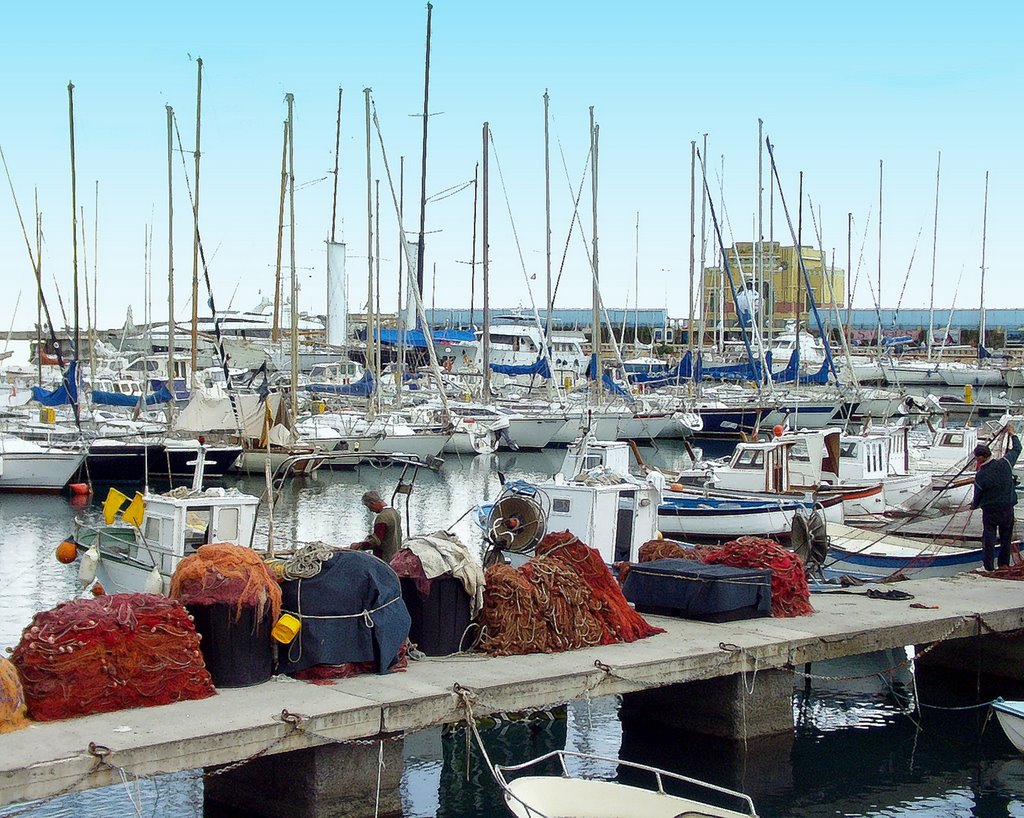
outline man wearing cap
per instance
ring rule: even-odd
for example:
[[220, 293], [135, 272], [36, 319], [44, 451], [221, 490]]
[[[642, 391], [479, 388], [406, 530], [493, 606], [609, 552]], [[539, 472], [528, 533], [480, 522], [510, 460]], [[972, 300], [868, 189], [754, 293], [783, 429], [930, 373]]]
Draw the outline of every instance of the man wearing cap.
[[370, 490], [364, 493], [361, 500], [364, 506], [375, 514], [372, 533], [362, 542], [353, 544], [354, 548], [373, 551], [374, 555], [386, 562], [390, 561], [397, 553], [401, 546], [402, 540], [402, 531], [400, 514], [394, 508], [387, 506], [377, 491]]
[[1015, 483], [1012, 471], [1023, 447], [1011, 424], [1006, 427], [1008, 445], [1003, 457], [994, 460], [990, 447], [979, 443], [974, 450], [976, 473], [972, 509], [981, 508], [983, 525], [983, 561], [986, 572], [996, 568], [995, 548], [996, 540], [1000, 543], [998, 567], [1009, 567], [1014, 520], [1013, 508], [1017, 501]]

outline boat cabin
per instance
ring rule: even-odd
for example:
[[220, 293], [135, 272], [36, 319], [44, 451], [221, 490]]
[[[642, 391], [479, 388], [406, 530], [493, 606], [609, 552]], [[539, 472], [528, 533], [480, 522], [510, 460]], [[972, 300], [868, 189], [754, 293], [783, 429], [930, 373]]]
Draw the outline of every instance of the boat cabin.
[[882, 481], [891, 475], [890, 464], [892, 452], [892, 437], [877, 435], [843, 435], [840, 440], [840, 476], [845, 481]]

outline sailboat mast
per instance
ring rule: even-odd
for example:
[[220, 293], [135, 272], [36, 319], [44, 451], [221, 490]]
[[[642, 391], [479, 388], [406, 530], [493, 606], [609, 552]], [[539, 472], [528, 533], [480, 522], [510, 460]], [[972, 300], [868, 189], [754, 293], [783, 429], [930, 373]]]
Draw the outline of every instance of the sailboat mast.
[[425, 60], [422, 131], [421, 172], [420, 219], [417, 249], [417, 285], [422, 299], [424, 278], [425, 229], [426, 187], [428, 126], [429, 114], [429, 90], [432, 4], [427, 3], [427, 14]]
[[550, 351], [552, 331], [552, 313], [553, 305], [551, 247], [551, 213], [550, 180], [549, 120], [549, 95], [546, 88], [544, 95], [544, 147], [545, 169], [545, 230], [546, 252], [546, 324], [545, 343]]
[[289, 92], [286, 96], [288, 129], [288, 161], [290, 236], [291, 295], [290, 300], [291, 379], [290, 386], [292, 419], [298, 416], [298, 363], [299, 337], [298, 306], [297, 302], [298, 290], [296, 263], [294, 195], [295, 191], [294, 156], [294, 95]]
[[194, 234], [193, 249], [191, 338], [191, 373], [194, 378], [197, 370], [198, 320], [199, 276], [199, 239], [200, 178], [202, 87], [202, 73], [203, 63], [202, 58], [197, 58], [196, 130], [195, 135], [194, 165], [195, 189], [193, 213]]
[[594, 392], [595, 404], [600, 402], [603, 388], [601, 354], [602, 327], [600, 315], [598, 242], [597, 228], [598, 224], [598, 127], [595, 123], [593, 106], [590, 106], [591, 164], [592, 198], [592, 341], [594, 360]]
[[[706, 191], [702, 185], [701, 223], [700, 276], [700, 308], [698, 338], [698, 355], [704, 343], [704, 336], [706, 332], [706, 321], [710, 305], [706, 304], [706, 220], [707, 198]], [[705, 133], [702, 141], [703, 157], [707, 157], [707, 134]]]
[[879, 355], [881, 355], [883, 347], [882, 342], [882, 321], [881, 317], [882, 301], [882, 294], [881, 290], [882, 282], [882, 233], [883, 217], [882, 207], [883, 201], [882, 197], [883, 187], [883, 160], [879, 160], [879, 207], [878, 230], [878, 263], [877, 278], [878, 284], [877, 295], [878, 333], [877, 340]]
[[852, 212], [848, 212], [847, 251], [847, 261], [845, 293], [847, 302], [846, 321], [845, 335], [848, 340], [850, 337], [850, 333], [852, 314], [852, 294], [850, 290], [851, 285], [852, 267]]
[[689, 248], [689, 285], [688, 290], [689, 310], [687, 340], [688, 351], [692, 353], [693, 347], [694, 321], [695, 239], [695, 179], [696, 145], [695, 140], [691, 140], [690, 197], [690, 225]]
[[273, 314], [272, 342], [276, 344], [280, 338], [281, 284], [281, 278], [283, 247], [284, 213], [288, 179], [287, 166], [288, 145], [289, 141], [288, 123], [287, 119], [283, 124], [281, 175], [279, 199], [278, 231], [275, 273], [275, 280]]
[[[375, 379], [374, 364], [376, 359], [373, 318], [374, 290], [374, 257], [373, 248], [374, 218], [372, 194], [371, 139], [371, 90], [368, 86], [364, 90], [365, 112], [366, 165], [367, 242], [368, 284], [366, 315], [367, 330], [365, 364]], [[372, 417], [374, 413], [374, 401], [371, 393], [368, 403], [368, 414]], [[372, 390], [376, 391], [376, 382]]]
[[[758, 203], [756, 232], [757, 238], [754, 278], [756, 283], [755, 288], [758, 294], [761, 309], [756, 319], [762, 339], [766, 333], [764, 318], [767, 313], [766, 306], [768, 300], [766, 296], [764, 281], [763, 232], [763, 120], [758, 118], [758, 166], [757, 199]], [[762, 359], [764, 351], [762, 347]]]
[[[166, 104], [167, 134], [168, 210], [168, 323], [167, 327], [168, 339], [168, 389], [173, 397], [175, 393], [175, 337], [173, 255], [173, 132], [174, 113], [171, 106]], [[173, 416], [174, 406], [174, 399], [168, 402], [169, 421]]]
[[335, 153], [335, 160], [333, 172], [332, 213], [331, 221], [330, 242], [335, 244], [336, 226], [336, 219], [338, 188], [339, 169], [340, 161], [340, 143], [341, 121], [343, 90], [339, 85], [336, 130]]
[[939, 187], [941, 164], [941, 151], [939, 151], [937, 160], [936, 183], [933, 234], [933, 246], [931, 270], [931, 281], [929, 311], [929, 326], [927, 342], [927, 352], [929, 361], [931, 360], [933, 343], [934, 327], [934, 300], [937, 247], [937, 237], [939, 194]]
[[634, 356], [638, 355], [639, 299], [638, 301], [639, 286], [639, 211], [636, 211], [634, 274], [635, 284], [634, 297], [635, 301], [634, 308]]
[[489, 171], [489, 122], [484, 122], [482, 129], [482, 276], [483, 297], [482, 363], [483, 367], [481, 400], [485, 403], [489, 403], [490, 395], [490, 336], [489, 265], [489, 198], [488, 193]]
[[470, 263], [471, 270], [470, 287], [470, 302], [469, 325], [472, 328], [475, 324], [475, 315], [474, 311], [475, 301], [475, 277], [477, 234], [478, 190], [478, 183], [479, 163], [476, 163], [474, 169], [473, 191], [474, 189], [473, 210], [472, 233], [471, 262]]
[[41, 256], [42, 242], [41, 215], [39, 211], [38, 198], [38, 187], [35, 191], [36, 241], [36, 262], [38, 275], [37, 292], [36, 352], [37, 364], [37, 382], [42, 384], [42, 307], [41, 276], [42, 254]]
[[[375, 235], [375, 305], [374, 310], [376, 318], [376, 323], [380, 324], [381, 320], [380, 289], [380, 260], [381, 256], [380, 247], [380, 238], [381, 234], [380, 225], [379, 178], [375, 182], [375, 221], [377, 228]], [[376, 352], [375, 373], [383, 372], [383, 358], [382, 343], [375, 346]]]
[[983, 210], [982, 241], [981, 268], [980, 307], [979, 344], [979, 355], [981, 348], [985, 346], [986, 324], [984, 292], [986, 263], [987, 212], [989, 177], [989, 172], [986, 170], [985, 179], [984, 201]]
[[72, 208], [73, 292], [74, 346], [74, 356], [77, 360], [79, 354], [79, 294], [77, 220], [78, 216], [76, 172], [74, 108], [73, 95], [74, 85], [70, 80], [68, 84], [70, 149], [71, 191]]

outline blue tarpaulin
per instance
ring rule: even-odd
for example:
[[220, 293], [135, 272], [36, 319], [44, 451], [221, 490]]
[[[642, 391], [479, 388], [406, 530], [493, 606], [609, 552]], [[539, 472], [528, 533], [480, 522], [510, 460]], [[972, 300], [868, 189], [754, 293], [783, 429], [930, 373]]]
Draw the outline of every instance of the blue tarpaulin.
[[[610, 393], [624, 398], [630, 402], [634, 401], [633, 396], [626, 390], [612, 379], [611, 375], [605, 371], [602, 376], [602, 383], [605, 389]], [[592, 354], [588, 368], [586, 373], [588, 380], [594, 380], [596, 371], [596, 355]]]
[[42, 405], [53, 407], [78, 403], [78, 360], [72, 360], [69, 365], [62, 383], [57, 389], [50, 391], [38, 386], [32, 387], [32, 398]]
[[[91, 394], [92, 403], [97, 405], [128, 406], [134, 407], [140, 404], [140, 396], [135, 396], [98, 390], [93, 390]], [[145, 405], [153, 405], [159, 403], [165, 403], [174, 400], [174, 396], [170, 392], [165, 384], [158, 390], [146, 396], [144, 401]]]
[[[689, 350], [676, 365], [664, 371], [649, 373], [641, 372], [633, 373], [628, 376], [630, 383], [654, 387], [669, 385], [690, 380], [694, 376], [692, 358], [692, 354]], [[701, 369], [698, 365], [698, 381]]]
[[[388, 329], [375, 331], [375, 336], [381, 344], [396, 346], [400, 344], [412, 348], [426, 348], [426, 339], [422, 330], [411, 330], [403, 331]], [[475, 333], [471, 331], [459, 330], [436, 330], [431, 334], [435, 344], [465, 343], [475, 341]]]
[[359, 381], [349, 384], [311, 383], [304, 388], [311, 392], [328, 394], [363, 397], [369, 396], [374, 390], [374, 383], [372, 374], [367, 369]]
[[491, 363], [489, 368], [496, 373], [512, 376], [525, 375], [539, 375], [544, 378], [550, 379], [552, 375], [546, 358], [540, 357], [532, 364], [525, 366], [502, 365]]

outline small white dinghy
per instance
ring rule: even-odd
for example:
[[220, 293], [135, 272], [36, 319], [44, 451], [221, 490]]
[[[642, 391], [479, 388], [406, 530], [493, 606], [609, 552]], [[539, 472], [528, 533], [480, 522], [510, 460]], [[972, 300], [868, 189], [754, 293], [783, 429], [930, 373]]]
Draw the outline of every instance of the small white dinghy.
[[[747, 795], [656, 768], [621, 760], [567, 751], [553, 751], [523, 764], [512, 766], [494, 766], [495, 776], [503, 791], [508, 809], [518, 818], [757, 818], [752, 800]], [[649, 773], [654, 777], [656, 788], [651, 790], [607, 780], [571, 777], [566, 764], [567, 758], [616, 764]], [[699, 800], [672, 795], [664, 791], [663, 785], [666, 779], [683, 783], [717, 795], [719, 800], [735, 802], [736, 810], [711, 805]], [[562, 775], [523, 775], [509, 780], [504, 773], [522, 771], [556, 757], [561, 765]]]
[[1024, 752], [1024, 701], [1005, 701], [998, 698], [992, 705], [1001, 726], [1010, 741], [1019, 751]]

